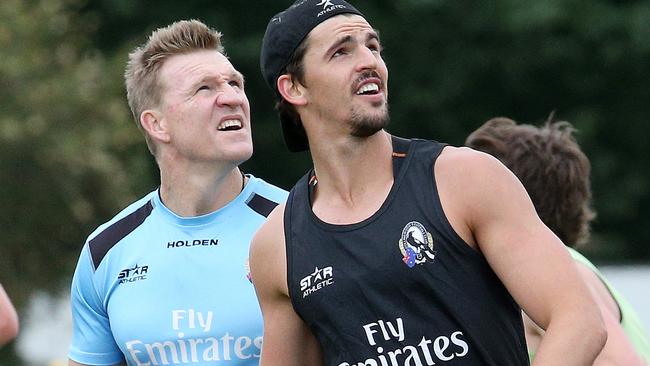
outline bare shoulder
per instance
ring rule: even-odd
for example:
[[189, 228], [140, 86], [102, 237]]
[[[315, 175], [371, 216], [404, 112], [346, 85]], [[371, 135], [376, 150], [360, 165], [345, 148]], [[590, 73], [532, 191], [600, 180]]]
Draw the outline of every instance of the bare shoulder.
[[465, 147], [457, 147], [447, 146], [442, 152], [436, 162], [436, 173], [440, 173], [441, 178], [449, 177], [452, 179], [458, 179], [464, 181], [482, 180], [490, 177], [497, 178], [500, 176], [511, 176], [510, 172], [499, 160], [488, 154]]
[[260, 365], [322, 365], [322, 358], [319, 344], [307, 326], [296, 313], [289, 297], [287, 283], [287, 272], [286, 249], [284, 230], [284, 215], [285, 205], [279, 205], [269, 216], [267, 220], [256, 233], [251, 244], [250, 259], [251, 275], [264, 320], [264, 331]]
[[269, 215], [264, 223], [260, 227], [254, 235], [251, 246], [251, 250], [264, 250], [264, 248], [275, 243], [279, 235], [282, 240], [284, 236], [283, 231], [284, 220], [283, 219], [285, 205], [284, 203], [277, 206]]
[[466, 201], [476, 208], [480, 208], [477, 204], [483, 202], [490, 205], [497, 203], [505, 197], [511, 202], [521, 199], [529, 201], [527, 193], [517, 177], [497, 159], [488, 154], [465, 147], [446, 147], [437, 160], [435, 168], [435, 177], [439, 190], [443, 193], [447, 191], [462, 200]]
[[266, 221], [262, 224], [253, 237], [251, 244], [251, 256], [259, 254], [268, 254], [274, 252], [280, 246], [284, 247], [284, 221], [283, 217], [285, 206], [285, 204], [281, 204], [276, 207], [269, 215]]
[[532, 207], [532, 203], [518, 179], [497, 159], [488, 154], [465, 147], [446, 147], [435, 163], [434, 174], [438, 192], [445, 213], [452, 226], [463, 239], [472, 246], [475, 246], [476, 230], [481, 226], [497, 218], [496, 214], [505, 214], [512, 209], [519, 209], [523, 206]]
[[260, 288], [286, 291], [286, 264], [284, 230], [284, 222], [283, 218], [285, 205], [283, 204], [277, 206], [271, 213], [265, 222], [258, 230], [252, 239], [249, 256], [252, 279], [255, 286], [259, 292]]

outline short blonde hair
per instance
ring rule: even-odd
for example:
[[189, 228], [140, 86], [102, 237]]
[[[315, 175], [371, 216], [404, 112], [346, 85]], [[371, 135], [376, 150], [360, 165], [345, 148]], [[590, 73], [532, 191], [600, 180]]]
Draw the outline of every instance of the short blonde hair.
[[197, 20], [184, 20], [175, 22], [165, 27], [155, 30], [149, 37], [146, 43], [138, 47], [130, 53], [124, 76], [126, 87], [128, 103], [138, 127], [144, 134], [149, 149], [155, 157], [155, 146], [148, 135], [143, 129], [140, 122], [140, 115], [147, 109], [159, 105], [161, 101], [161, 92], [162, 86], [159, 79], [159, 71], [162, 65], [170, 56], [188, 53], [199, 50], [213, 50], [225, 54], [224, 48], [221, 42], [221, 33], [209, 27]]

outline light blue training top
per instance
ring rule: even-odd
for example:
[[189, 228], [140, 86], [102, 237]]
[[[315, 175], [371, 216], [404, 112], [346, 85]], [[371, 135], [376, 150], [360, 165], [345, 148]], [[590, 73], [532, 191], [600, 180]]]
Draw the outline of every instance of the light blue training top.
[[73, 334], [69, 357], [76, 362], [91, 365], [111, 365], [126, 361], [128, 365], [258, 365], [262, 340], [262, 318], [253, 287], [249, 279], [248, 262], [249, 245], [253, 235], [274, 207], [286, 200], [287, 192], [249, 174], [249, 181], [241, 193], [226, 206], [210, 214], [188, 218], [179, 217], [163, 205], [157, 189], [129, 206], [90, 235], [83, 248], [73, 278], [71, 290]]

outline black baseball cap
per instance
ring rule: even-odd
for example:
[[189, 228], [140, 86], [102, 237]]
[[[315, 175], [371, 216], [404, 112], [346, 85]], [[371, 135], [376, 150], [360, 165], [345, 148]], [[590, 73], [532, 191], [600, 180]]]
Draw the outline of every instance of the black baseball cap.
[[[266, 29], [262, 44], [260, 63], [263, 76], [268, 86], [280, 97], [275, 83], [286, 67], [292, 55], [311, 30], [324, 21], [336, 15], [345, 14], [364, 15], [344, 0], [297, 0], [288, 8], [272, 17]], [[290, 151], [294, 152], [308, 150], [308, 141], [303, 127], [297, 125], [292, 121], [284, 120], [281, 115], [280, 119], [285, 142]]]

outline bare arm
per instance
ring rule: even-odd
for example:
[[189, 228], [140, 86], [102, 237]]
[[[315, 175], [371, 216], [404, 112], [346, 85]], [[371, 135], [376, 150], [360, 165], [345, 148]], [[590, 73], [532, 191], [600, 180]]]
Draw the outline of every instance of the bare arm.
[[[609, 291], [597, 275], [591, 269], [580, 263], [576, 263], [581, 277], [587, 285], [591, 292], [595, 301], [601, 312], [608, 334], [607, 341], [604, 347], [594, 362], [593, 366], [612, 366], [616, 365], [637, 366], [641, 366], [645, 365], [644, 361], [640, 358], [629, 339], [625, 333], [620, 323], [620, 314], [618, 306], [612, 297]], [[529, 327], [538, 327], [529, 320], [525, 324], [527, 328], [527, 336]], [[543, 337], [542, 333], [539, 337]]]
[[253, 239], [251, 246], [250, 258], [251, 274], [264, 319], [264, 331], [260, 366], [313, 366], [322, 365], [322, 358], [319, 344], [307, 326], [295, 312], [288, 296], [286, 255], [283, 222], [284, 204], [273, 211], [266, 222], [259, 230]]
[[637, 353], [629, 338], [625, 333], [620, 323], [621, 315], [617, 304], [608, 289], [600, 279], [591, 269], [578, 262], [578, 267], [580, 275], [588, 286], [602, 314], [607, 329], [608, 335], [606, 344], [594, 363], [594, 366], [609, 366], [618, 365], [643, 366], [646, 364]]
[[513, 174], [493, 157], [467, 148], [446, 148], [436, 163], [435, 171], [443, 207], [453, 227], [466, 242], [482, 252], [492, 268], [518, 303], [535, 322], [547, 330], [539, 348], [533, 365], [591, 365], [605, 343], [606, 334], [600, 314], [588, 290], [579, 275], [576, 267], [561, 241], [541, 222], [524, 188]]
[[0, 346], [6, 344], [17, 336], [19, 331], [19, 320], [15, 309], [4, 289], [0, 283]]

